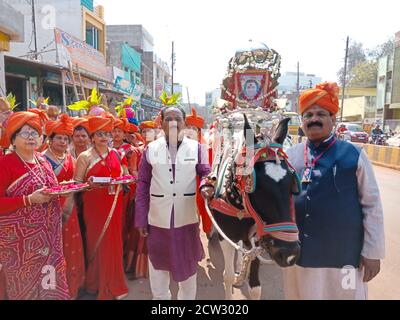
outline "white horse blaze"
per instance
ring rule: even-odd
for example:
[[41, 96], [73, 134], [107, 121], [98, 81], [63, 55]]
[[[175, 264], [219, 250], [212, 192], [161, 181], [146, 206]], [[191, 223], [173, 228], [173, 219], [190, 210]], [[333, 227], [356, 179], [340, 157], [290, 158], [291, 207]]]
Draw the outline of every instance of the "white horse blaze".
[[275, 163], [265, 162], [265, 173], [275, 181], [278, 182], [284, 178], [287, 174], [288, 172], [279, 165]]

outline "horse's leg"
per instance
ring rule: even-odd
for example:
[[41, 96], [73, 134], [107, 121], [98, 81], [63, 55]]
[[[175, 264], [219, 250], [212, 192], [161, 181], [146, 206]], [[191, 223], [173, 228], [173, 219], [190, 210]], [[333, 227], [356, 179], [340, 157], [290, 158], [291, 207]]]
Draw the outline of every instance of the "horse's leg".
[[261, 287], [259, 277], [259, 270], [260, 262], [257, 257], [256, 259], [251, 262], [250, 268], [249, 281], [249, 285], [250, 289], [249, 290], [250, 296], [252, 300], [260, 300], [261, 296]]
[[227, 300], [233, 300], [232, 289], [233, 291], [233, 285], [235, 278], [234, 262], [235, 254], [235, 248], [225, 240], [222, 240], [220, 243], [224, 258], [224, 272], [223, 276], [224, 276], [225, 298]]
[[[239, 251], [237, 252], [236, 265], [236, 272], [240, 273], [239, 272], [241, 271], [243, 263], [243, 253]], [[241, 246], [243, 245], [243, 241], [242, 240], [238, 242], [238, 245]]]

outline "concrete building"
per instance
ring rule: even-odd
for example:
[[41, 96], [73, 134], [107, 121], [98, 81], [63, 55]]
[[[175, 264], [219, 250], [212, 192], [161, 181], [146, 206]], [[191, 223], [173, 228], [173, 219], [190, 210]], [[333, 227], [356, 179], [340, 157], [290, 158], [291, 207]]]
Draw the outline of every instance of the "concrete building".
[[217, 88], [211, 91], [207, 92], [206, 93], [205, 103], [206, 107], [210, 108], [213, 106], [217, 99], [221, 98], [221, 89], [219, 88]]
[[4, 52], [8, 52], [10, 49], [10, 42], [24, 42], [24, 16], [9, 5], [3, 1], [0, 4], [0, 95], [5, 96], [7, 91], [6, 88], [5, 75]]
[[33, 26], [32, 21], [32, 5], [27, 1], [4, 0], [24, 15], [25, 21], [25, 41], [20, 44], [12, 44], [10, 54], [17, 57], [32, 58], [41, 62], [50, 63], [55, 64], [57, 60], [54, 29], [57, 28], [87, 43], [105, 55], [105, 33], [104, 10], [102, 6], [94, 6], [93, 0], [35, 0], [35, 10], [36, 28], [37, 48], [38, 54], [35, 55]]
[[[345, 96], [343, 110], [343, 121], [352, 122], [358, 122], [361, 124], [370, 124], [376, 122], [376, 101], [377, 91], [375, 87], [370, 88], [358, 87], [347, 87], [345, 90]], [[339, 97], [342, 97], [342, 89], [340, 89]], [[339, 108], [338, 117], [342, 114]], [[341, 107], [341, 103], [339, 103], [339, 107]]]
[[[28, 100], [35, 101], [38, 96], [51, 95], [50, 103], [57, 105], [62, 108], [76, 100], [84, 98], [74, 90], [74, 78], [69, 71], [69, 63], [71, 61], [76, 72], [77, 63], [79, 65], [85, 97], [89, 96], [92, 88], [104, 89], [104, 93], [112, 91], [111, 77], [107, 69], [105, 55], [105, 27], [103, 6], [94, 6], [93, 0], [36, 0], [34, 9], [31, 1], [3, 0], [23, 15], [24, 26], [24, 42], [11, 44], [8, 55], [10, 59], [6, 59], [6, 81], [7, 91], [16, 92], [18, 102], [22, 104], [25, 108], [34, 106]], [[33, 22], [33, 8], [35, 13], [35, 29]], [[75, 81], [79, 87], [79, 82]]]
[[[120, 41], [107, 41], [107, 65], [113, 66], [113, 72], [115, 84], [117, 86], [119, 86], [120, 81], [124, 80], [129, 82], [129, 87], [133, 87], [136, 85], [140, 85], [141, 81], [141, 66], [142, 62], [141, 58], [141, 54], [133, 48], [128, 44]], [[132, 94], [127, 92], [125, 93]]]
[[395, 43], [394, 54], [389, 56], [383, 57], [378, 61], [377, 93], [376, 112], [377, 123], [383, 124], [385, 130], [391, 129], [394, 131], [400, 131], [400, 31], [395, 34]]
[[149, 97], [154, 98], [154, 82], [153, 78], [154, 66], [153, 67], [154, 59], [154, 55], [153, 50], [154, 42], [153, 38], [147, 30], [141, 25], [107, 25], [107, 41], [116, 42], [121, 42], [126, 43], [141, 54], [141, 81], [143, 85], [144, 93]]
[[[287, 72], [279, 78], [278, 92], [280, 95], [286, 93], [290, 92], [292, 93], [297, 92], [297, 72]], [[306, 74], [301, 72], [299, 75], [299, 85], [300, 91], [307, 90], [305, 89], [311, 88], [322, 81], [322, 78], [317, 76], [314, 74]]]
[[170, 69], [167, 63], [161, 60], [158, 56], [154, 54], [153, 67], [153, 97], [156, 98], [160, 97], [162, 93], [164, 90], [170, 94], [172, 86], [171, 82], [171, 80], [172, 82]]

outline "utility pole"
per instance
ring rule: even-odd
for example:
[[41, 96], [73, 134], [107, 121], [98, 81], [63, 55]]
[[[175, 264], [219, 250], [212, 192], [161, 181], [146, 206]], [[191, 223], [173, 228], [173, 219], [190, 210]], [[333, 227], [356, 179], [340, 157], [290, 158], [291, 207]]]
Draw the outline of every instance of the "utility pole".
[[346, 86], [347, 70], [348, 53], [349, 49], [349, 36], [347, 36], [346, 44], [345, 63], [344, 68], [344, 72], [342, 88], [342, 94], [341, 109], [340, 122], [344, 121], [343, 120], [343, 110], [344, 106], [345, 90]]
[[172, 54], [171, 58], [172, 62], [172, 83], [171, 94], [174, 94], [174, 74], [175, 60], [174, 45], [174, 41], [172, 41]]
[[300, 79], [299, 70], [299, 62], [297, 62], [297, 82], [296, 87], [297, 91], [296, 100], [296, 111], [298, 114], [299, 110], [299, 104], [300, 88], [300, 82], [299, 77]]
[[34, 42], [35, 49], [34, 52], [34, 57], [36, 61], [37, 59], [37, 55], [38, 51], [37, 44], [37, 39], [36, 22], [35, 5], [35, 0], [31, 0], [32, 10], [32, 22], [33, 26]]
[[188, 87], [186, 87], [187, 91], [188, 103], [189, 107], [187, 108], [189, 109], [188, 112], [188, 113], [191, 112], [191, 105], [190, 100], [189, 91]]

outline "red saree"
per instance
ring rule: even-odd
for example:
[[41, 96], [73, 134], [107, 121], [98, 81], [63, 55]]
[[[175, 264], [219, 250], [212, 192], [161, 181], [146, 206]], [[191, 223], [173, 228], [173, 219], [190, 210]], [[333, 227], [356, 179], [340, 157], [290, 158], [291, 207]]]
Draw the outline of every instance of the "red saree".
[[[115, 195], [110, 195], [107, 188], [97, 188], [83, 193], [83, 213], [86, 229], [88, 267], [86, 277], [86, 289], [93, 293], [98, 292], [98, 300], [107, 300], [114, 299], [128, 293], [128, 289], [125, 282], [125, 277], [123, 267], [122, 228], [122, 192], [119, 193], [112, 218], [102, 240], [96, 250], [96, 245], [101, 235], [115, 199]], [[116, 177], [120, 176], [122, 172], [121, 161], [115, 150], [110, 150], [109, 154], [105, 157], [105, 164], [99, 157], [88, 167], [85, 178], [86, 182], [91, 176], [100, 177]]]
[[36, 154], [43, 171], [43, 175], [36, 164], [28, 164], [30, 172], [16, 154], [12, 153], [0, 159], [0, 174], [1, 178], [0, 187], [0, 261], [6, 285], [6, 294], [9, 300], [65, 300], [70, 299], [65, 271], [65, 262], [62, 250], [62, 227], [60, 202], [57, 198], [45, 204], [26, 207], [20, 202], [23, 195], [28, 195], [42, 187], [42, 182], [48, 187], [56, 186], [57, 182], [56, 178], [49, 164], [40, 154]]
[[[126, 223], [128, 230], [128, 234], [126, 250], [127, 253], [125, 270], [132, 274], [133, 278], [148, 278], [148, 256], [147, 251], [146, 238], [140, 236], [139, 231], [134, 226], [135, 207], [134, 202], [136, 188], [136, 184], [133, 185], [131, 185], [131, 203], [130, 210], [128, 211]], [[129, 169], [131, 174], [139, 172], [139, 165], [144, 149], [143, 147], [135, 147], [129, 160]]]
[[[64, 218], [63, 231], [63, 250], [67, 268], [66, 273], [70, 294], [72, 299], [76, 299], [78, 297], [79, 289], [84, 286], [85, 274], [85, 264], [82, 240], [76, 207], [72, 196], [68, 198], [61, 197], [60, 200]], [[74, 175], [74, 170], [73, 159], [71, 155], [67, 154], [64, 162], [62, 165], [53, 163], [50, 158], [49, 160], [52, 165], [55, 173], [59, 182], [68, 181], [72, 180]]]

